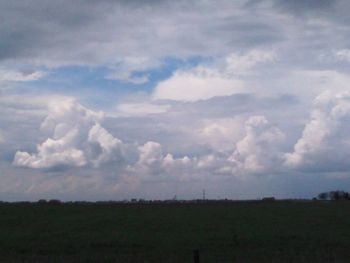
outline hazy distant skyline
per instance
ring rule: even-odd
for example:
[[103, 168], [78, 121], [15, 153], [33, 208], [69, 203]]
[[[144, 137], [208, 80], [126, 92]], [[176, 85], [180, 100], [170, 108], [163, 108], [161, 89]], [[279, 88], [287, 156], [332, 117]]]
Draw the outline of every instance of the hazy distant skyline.
[[36, 200], [42, 198], [55, 198], [65, 200], [119, 200], [132, 198], [167, 199], [177, 195], [178, 199], [200, 198], [205, 188], [207, 198], [229, 198], [242, 199], [275, 196], [281, 198], [296, 198], [313, 197], [320, 192], [339, 189], [350, 191], [350, 22], [348, 1], [305, 0], [225, 1], [83, 1], [2, 1], [0, 6], [0, 200]]

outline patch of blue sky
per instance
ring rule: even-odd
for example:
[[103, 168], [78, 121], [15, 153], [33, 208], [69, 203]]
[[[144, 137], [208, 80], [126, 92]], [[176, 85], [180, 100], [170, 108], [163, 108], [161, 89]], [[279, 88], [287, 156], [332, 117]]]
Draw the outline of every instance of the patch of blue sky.
[[208, 60], [207, 58], [199, 57], [192, 57], [187, 59], [169, 58], [164, 58], [160, 66], [146, 71], [136, 71], [132, 73], [132, 77], [137, 77], [147, 75], [148, 81], [140, 84], [136, 84], [120, 80], [107, 79], [107, 75], [111, 73], [110, 68], [103, 66], [98, 67], [80, 66], [68, 66], [50, 70], [46, 76], [38, 80], [34, 81], [18, 83], [16, 88], [20, 92], [45, 95], [52, 94], [70, 96], [76, 97], [82, 103], [87, 106], [98, 109], [105, 110], [116, 105], [117, 103], [134, 94], [150, 94], [158, 82], [168, 78], [178, 69], [184, 69], [194, 67]]

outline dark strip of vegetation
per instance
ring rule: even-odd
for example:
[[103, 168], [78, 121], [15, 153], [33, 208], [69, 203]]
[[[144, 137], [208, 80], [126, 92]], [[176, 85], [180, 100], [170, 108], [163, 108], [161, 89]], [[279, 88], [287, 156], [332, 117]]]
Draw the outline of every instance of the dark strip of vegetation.
[[[226, 203], [249, 202], [273, 202], [277, 201], [288, 202], [302, 202], [319, 201], [317, 200], [325, 201], [330, 200], [334, 201], [341, 200], [350, 200], [350, 193], [342, 190], [338, 190], [336, 191], [322, 192], [316, 197], [312, 198], [312, 200], [308, 199], [277, 199], [273, 196], [269, 197], [264, 197], [261, 199], [239, 200], [231, 199], [202, 199], [182, 200], [178, 199], [160, 200], [153, 200], [139, 199], [133, 198], [129, 200], [125, 200], [119, 201], [115, 200], [99, 201], [63, 201], [56, 199], [51, 199], [47, 200], [45, 199], [41, 199], [36, 202], [25, 201], [13, 202], [10, 203], [29, 204], [48, 204], [52, 205], [67, 204], [123, 204], [181, 204], [189, 204], [212, 203]], [[9, 202], [0, 201], [0, 203], [4, 204]]]
[[337, 190], [337, 191], [324, 192], [319, 194], [318, 197], [318, 199], [323, 200], [349, 200], [350, 198], [350, 194], [349, 192], [341, 191]]

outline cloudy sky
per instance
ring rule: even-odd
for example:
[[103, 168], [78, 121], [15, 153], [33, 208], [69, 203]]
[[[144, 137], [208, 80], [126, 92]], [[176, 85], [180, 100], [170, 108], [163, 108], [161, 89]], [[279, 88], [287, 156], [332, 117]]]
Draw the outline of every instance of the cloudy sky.
[[179, 199], [200, 198], [204, 188], [208, 198], [224, 198], [247, 199], [273, 195], [280, 198], [297, 198], [312, 197], [323, 191], [339, 189], [350, 190], [350, 32], [350, 1], [305, 0], [284, 1], [280, 0], [251, 1], [247, 0], [145, 1], [39, 0], [15, 1], [0, 0], [0, 200], [36, 200], [40, 198], [57, 198], [63, 200], [120, 200], [132, 198], [168, 199], [176, 195]]

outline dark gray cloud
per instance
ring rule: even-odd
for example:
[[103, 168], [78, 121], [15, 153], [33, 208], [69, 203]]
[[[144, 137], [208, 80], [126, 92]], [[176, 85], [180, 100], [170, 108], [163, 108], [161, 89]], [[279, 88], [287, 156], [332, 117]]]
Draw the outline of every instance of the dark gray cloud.
[[331, 1], [327, 0], [292, 0], [288, 1], [278, 0], [273, 0], [274, 5], [281, 10], [282, 10], [288, 13], [292, 13], [296, 15], [310, 14], [310, 13], [314, 15], [322, 15], [327, 13], [330, 14], [335, 10], [335, 6], [337, 5], [338, 0]]
[[149, 56], [153, 57], [172, 56], [184, 56], [207, 55], [211, 56], [215, 53], [222, 53], [236, 47], [240, 49], [272, 43], [280, 40], [283, 32], [265, 19], [263, 15], [253, 16], [244, 10], [239, 10], [240, 4], [227, 1], [209, 2], [167, 1], [155, 2], [133, 1], [129, 2], [121, 1], [65, 1], [1, 1], [0, 5], [1, 15], [3, 21], [0, 33], [1, 43], [0, 60], [20, 60], [48, 64], [111, 63], [119, 60], [126, 56]]
[[[348, 10], [346, 1], [255, 1], [251, 2], [241, 1], [125, 1], [47, 1], [0, 1], [0, 16], [2, 20], [0, 34], [0, 62], [4, 63], [55, 66], [84, 64], [111, 66], [115, 71], [122, 70], [122, 74], [128, 81], [128, 71], [135, 71], [160, 66], [159, 61], [166, 57], [176, 57], [185, 58], [197, 56], [209, 57], [224, 56], [232, 52], [243, 53], [252, 49], [271, 49], [278, 50], [281, 66], [286, 67], [305, 67], [320, 68], [325, 65], [319, 63], [319, 56], [332, 56], [333, 50], [347, 48], [350, 38], [347, 26], [349, 17], [344, 10]], [[135, 64], [135, 59], [144, 62]]]

